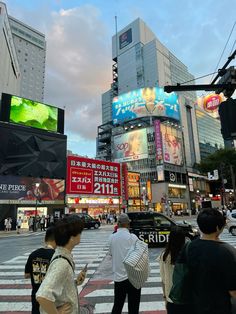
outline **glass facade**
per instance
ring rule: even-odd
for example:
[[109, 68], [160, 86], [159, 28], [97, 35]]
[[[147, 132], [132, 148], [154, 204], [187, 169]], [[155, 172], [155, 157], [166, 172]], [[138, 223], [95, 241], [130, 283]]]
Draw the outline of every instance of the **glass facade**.
[[200, 149], [201, 159], [205, 159], [208, 155], [213, 153], [217, 150], [224, 147], [224, 143], [223, 138], [221, 132], [221, 125], [219, 120], [215, 118], [214, 118], [202, 110], [198, 109], [196, 109], [197, 124]]

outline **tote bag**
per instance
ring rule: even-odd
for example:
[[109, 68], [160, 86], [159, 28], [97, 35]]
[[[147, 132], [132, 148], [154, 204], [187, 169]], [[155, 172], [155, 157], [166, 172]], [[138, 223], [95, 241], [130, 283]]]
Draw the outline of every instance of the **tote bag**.
[[129, 251], [123, 261], [123, 263], [127, 272], [128, 278], [131, 284], [137, 289], [139, 289], [144, 286], [145, 283], [149, 275], [149, 264], [148, 245], [142, 241], [141, 240], [137, 240], [134, 245]]
[[190, 242], [191, 241], [187, 242], [184, 248], [183, 255], [184, 259], [180, 262], [177, 261], [174, 267], [173, 278], [172, 276], [173, 282], [173, 284], [170, 292], [169, 297], [175, 304], [189, 304], [191, 301], [191, 283], [190, 272], [187, 263], [187, 259], [188, 249]]

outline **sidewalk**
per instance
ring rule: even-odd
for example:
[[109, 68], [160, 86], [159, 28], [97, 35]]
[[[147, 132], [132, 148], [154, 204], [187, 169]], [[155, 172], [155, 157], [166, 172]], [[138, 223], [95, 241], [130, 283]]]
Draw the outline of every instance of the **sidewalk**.
[[[33, 231], [29, 231], [29, 230], [25, 228], [26, 229], [21, 229], [20, 232], [20, 234], [17, 234], [17, 230], [13, 230], [9, 231], [0, 230], [0, 238], [14, 235], [26, 234], [33, 233]], [[41, 229], [37, 230], [40, 231], [40, 230]]]

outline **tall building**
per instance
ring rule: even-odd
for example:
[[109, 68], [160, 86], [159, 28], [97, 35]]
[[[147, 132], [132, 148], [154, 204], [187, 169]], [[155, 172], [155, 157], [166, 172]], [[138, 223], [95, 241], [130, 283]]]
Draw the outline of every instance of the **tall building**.
[[21, 75], [21, 85], [20, 92], [19, 96], [39, 101], [43, 101], [44, 97], [45, 66], [46, 52], [46, 46], [45, 35], [36, 30], [20, 21], [10, 16], [9, 15], [9, 20], [14, 43], [17, 55], [18, 60], [20, 65]]
[[0, 61], [0, 96], [2, 92], [8, 93], [19, 94], [20, 90], [21, 76], [21, 72], [14, 44], [8, 17], [7, 9], [4, 3], [0, 2]]
[[[163, 200], [166, 208], [170, 202], [173, 210], [184, 209], [191, 207], [189, 195], [187, 172], [193, 170], [194, 165], [200, 161], [200, 153], [198, 139], [196, 116], [194, 105], [196, 98], [195, 92], [186, 92], [167, 94], [162, 90], [164, 86], [194, 80], [194, 76], [188, 72], [187, 67], [160, 42], [152, 31], [139, 17], [112, 37], [113, 79], [110, 90], [102, 95], [102, 125], [98, 127], [97, 148], [97, 158], [126, 162], [130, 171], [140, 172], [140, 178], [143, 191], [145, 191], [148, 182], [152, 182], [152, 199], [153, 207], [160, 208]], [[137, 143], [136, 147], [139, 153], [130, 154], [132, 141]]]

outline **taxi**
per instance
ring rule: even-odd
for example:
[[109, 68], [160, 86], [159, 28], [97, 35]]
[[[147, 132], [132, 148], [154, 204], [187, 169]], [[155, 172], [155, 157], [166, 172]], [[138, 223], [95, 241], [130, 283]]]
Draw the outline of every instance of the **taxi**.
[[173, 226], [177, 226], [182, 227], [186, 235], [186, 240], [192, 240], [200, 235], [198, 229], [185, 221], [183, 222], [177, 222], [164, 215], [160, 213], [154, 212], [128, 212], [127, 214], [130, 220], [130, 232], [135, 234], [139, 239], [145, 242], [150, 246], [165, 246], [168, 241], [170, 231]]

